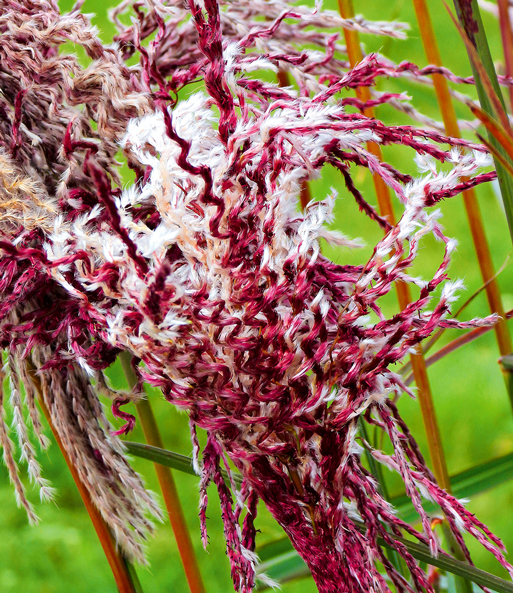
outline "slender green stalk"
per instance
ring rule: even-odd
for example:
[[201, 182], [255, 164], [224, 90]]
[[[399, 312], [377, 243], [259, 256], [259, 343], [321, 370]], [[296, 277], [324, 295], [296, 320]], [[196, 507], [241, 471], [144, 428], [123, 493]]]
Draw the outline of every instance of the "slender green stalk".
[[[192, 543], [178, 495], [175, 483], [170, 468], [155, 463], [155, 468], [178, 548], [191, 593], [206, 593]], [[146, 440], [149, 445], [163, 449], [163, 443], [154, 414], [149, 401], [143, 398], [136, 406], [137, 411]], [[131, 388], [138, 382], [131, 364], [132, 358], [128, 352], [124, 352], [119, 356], [127, 382]]]
[[[498, 283], [495, 279], [495, 274], [491, 255], [485, 232], [484, 226], [475, 191], [471, 189], [462, 193], [464, 204], [482, 277], [486, 287], [486, 292], [490, 310], [499, 314], [502, 319], [495, 327], [500, 354], [503, 356], [510, 353], [512, 349], [512, 343], [507, 323], [504, 317], [504, 311]], [[432, 23], [426, 0], [413, 0], [422, 41], [427, 58], [430, 64], [441, 67], [443, 65]], [[446, 78], [439, 74], [433, 74], [433, 82], [437, 99], [447, 135], [460, 138], [461, 136], [456, 114]]]
[[115, 580], [119, 593], [143, 593], [134, 568], [123, 556], [117, 547], [111, 532], [101, 515], [99, 511], [93, 503], [87, 489], [82, 482], [76, 469], [69, 457], [56, 430], [42, 396], [40, 382], [34, 367], [29, 371], [34, 386], [38, 394], [38, 402], [57, 443], [72, 476], [101, 544]]

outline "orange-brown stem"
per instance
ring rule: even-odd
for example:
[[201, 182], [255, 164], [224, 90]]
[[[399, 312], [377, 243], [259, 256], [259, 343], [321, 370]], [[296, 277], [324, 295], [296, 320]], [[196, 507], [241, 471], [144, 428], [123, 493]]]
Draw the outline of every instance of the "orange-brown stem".
[[[427, 436], [429, 450], [435, 476], [442, 487], [450, 490], [450, 483], [444, 454], [442, 446], [442, 441], [437, 421], [425, 362], [422, 354], [412, 356], [412, 366], [418, 390], [418, 396]], [[395, 217], [388, 187], [379, 175], [374, 174], [373, 178], [381, 215], [387, 217], [390, 223], [395, 224]], [[352, 68], [363, 59], [358, 32], [344, 28], [344, 33], [348, 56]], [[409, 290], [407, 285], [403, 283], [397, 283], [396, 288], [400, 306], [403, 310], [411, 301]], [[354, 17], [354, 10], [352, 0], [338, 0], [341, 16], [348, 19]], [[365, 103], [372, 98], [368, 87], [361, 87], [356, 90], [358, 98]], [[381, 147], [374, 143], [369, 143], [367, 147], [370, 152], [382, 161]], [[373, 109], [365, 109], [364, 114], [369, 117], [374, 117]]]
[[[513, 31], [509, 14], [509, 4], [508, 0], [498, 0], [499, 18], [505, 61], [506, 73], [509, 77], [513, 76]], [[513, 114], [513, 87], [509, 86], [509, 91], [510, 107]]]
[[[308, 182], [304, 181], [301, 186], [300, 199], [301, 209], [304, 210], [312, 198], [311, 193]], [[286, 87], [291, 86], [291, 81], [288, 72], [283, 70], [279, 70], [277, 74], [278, 82], [281, 87]]]
[[472, 112], [483, 124], [491, 137], [492, 137], [497, 141], [513, 162], [513, 135], [511, 130], [506, 130], [497, 120], [476, 104], [469, 102], [468, 105]]
[[[493, 263], [484, 228], [483, 221], [474, 189], [463, 193], [463, 200], [482, 277], [484, 282], [488, 282], [494, 275]], [[428, 8], [425, 0], [413, 0], [423, 44], [429, 63], [438, 66], [443, 66]], [[456, 138], [461, 138], [461, 133], [446, 78], [440, 74], [433, 74], [433, 81], [435, 91], [447, 134]], [[510, 353], [512, 348], [510, 335], [507, 323], [504, 317], [504, 310], [497, 280], [493, 280], [486, 285], [486, 294], [491, 311], [499, 314], [504, 319], [494, 327], [500, 352], [502, 356]]]
[[[426, 365], [422, 354], [411, 355], [412, 369], [418, 389], [418, 397], [421, 409], [434, 474], [439, 484], [450, 493], [450, 481], [448, 471], [428, 377]], [[388, 188], [382, 179], [374, 174], [374, 182], [381, 214], [387, 217], [390, 223], [394, 223], [395, 219]], [[358, 32], [344, 29], [346, 43], [349, 60], [352, 68], [363, 59]], [[459, 558], [463, 560], [463, 552], [454, 537], [448, 525], [444, 523], [444, 532], [450, 550]], [[399, 282], [396, 286], [400, 305], [403, 310], [411, 300], [408, 285]], [[354, 18], [354, 10], [352, 0], [338, 0], [340, 12], [343, 18]], [[459, 593], [468, 593], [472, 590], [470, 582], [457, 578], [456, 585]], [[356, 90], [358, 97], [365, 102], [371, 98], [370, 91], [366, 86]], [[381, 148], [375, 144], [369, 144], [368, 148], [376, 157], [381, 159]], [[369, 117], [373, 117], [373, 109], [368, 109], [363, 112]]]
[[[483, 281], [486, 283], [486, 294], [490, 310], [499, 314], [502, 319], [495, 327], [495, 331], [500, 352], [502, 356], [510, 353], [512, 349], [511, 335], [504, 314], [504, 310], [497, 279], [493, 279], [495, 274], [491, 254], [486, 237], [483, 221], [474, 189], [463, 192], [463, 200]], [[426, 0], [413, 0], [425, 53], [430, 64], [441, 67], [442, 62]], [[446, 132], [449, 136], [460, 138], [461, 134], [446, 78], [439, 74], [434, 74], [433, 79], [435, 90]]]
[[[158, 464], [154, 464], [160, 486], [173, 530], [184, 569], [191, 593], [205, 593], [205, 589], [196, 557], [171, 470], [167, 467]], [[164, 449], [162, 438], [152, 409], [149, 401], [145, 399], [139, 402], [136, 407], [147, 443], [152, 446]], [[137, 379], [131, 365], [131, 356], [126, 352], [119, 355], [128, 384], [131, 388], [136, 384]]]
[[87, 489], [82, 482], [75, 467], [71, 461], [64, 447], [57, 431], [52, 421], [50, 413], [45, 404], [41, 393], [41, 389], [39, 379], [35, 373], [35, 367], [30, 372], [33, 383], [38, 393], [38, 402], [51, 430], [73, 478], [99, 539], [114, 577], [117, 586], [120, 593], [136, 593], [137, 590], [128, 569], [126, 561], [116, 546], [113, 536], [109, 528], [103, 519], [99, 511], [93, 503]]

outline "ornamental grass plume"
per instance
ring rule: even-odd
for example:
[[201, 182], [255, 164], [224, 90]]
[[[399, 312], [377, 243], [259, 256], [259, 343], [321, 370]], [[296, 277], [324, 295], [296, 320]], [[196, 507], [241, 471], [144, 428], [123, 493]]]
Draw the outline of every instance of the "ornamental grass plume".
[[[27, 423], [44, 446], [31, 369], [36, 368], [43, 399], [65, 448], [120, 546], [132, 558], [143, 560], [142, 542], [152, 529], [147, 513], [160, 516], [157, 504], [127, 462], [118, 435], [129, 431], [136, 420], [122, 407], [141, 393], [113, 394], [103, 373], [121, 351], [131, 353], [139, 380], [159, 387], [169, 402], [188, 412], [199, 482], [201, 533], [206, 546], [207, 485], [213, 481], [218, 489], [235, 591], [252, 592], [256, 575], [254, 518], [261, 498], [308, 565], [320, 592], [390, 591], [434, 591], [427, 577], [401, 542], [390, 536], [405, 532], [442, 554], [421, 498], [436, 501], [470, 562], [462, 531], [472, 534], [512, 574], [501, 543], [462, 503], [438, 487], [393, 400], [408, 389], [392, 368], [438, 328], [487, 326], [498, 321], [495, 315], [462, 323], [447, 317], [461, 283], [446, 280], [455, 241], [445, 237], [434, 205], [495, 177], [485, 146], [447, 137], [435, 129], [388, 125], [345, 108], [365, 106], [342, 93], [386, 75], [422, 77], [423, 71], [411, 64], [395, 65], [378, 55], [369, 55], [352, 70], [341, 56], [340, 31], [343, 26], [381, 35], [402, 36], [402, 26], [343, 19], [329, 11], [256, 0], [225, 3], [124, 2], [112, 15], [120, 30], [114, 44], [105, 47], [78, 5], [64, 16], [47, 0], [0, 0], [0, 107], [1, 346], [6, 350], [14, 423], [22, 453], [44, 499], [52, 494], [38, 467]], [[310, 203], [302, 213], [297, 206], [301, 187], [327, 164], [337, 169], [360, 209], [386, 233], [362, 265], [335, 264], [321, 254], [320, 239], [352, 248], [359, 244], [328, 228], [337, 192]], [[398, 518], [360, 458], [364, 447], [379, 462], [400, 475], [423, 524], [420, 532]], [[403, 212], [396, 226], [380, 216], [355, 186], [350, 165], [367, 168], [382, 178], [397, 197]], [[375, 158], [365, 143], [410, 146], [420, 172], [416, 179]], [[446, 249], [436, 272], [428, 282], [409, 274], [424, 236], [433, 235]], [[396, 282], [410, 283], [417, 296], [410, 305], [388, 318], [380, 303]], [[8, 427], [0, 424], [4, 457], [20, 503], [36, 519], [18, 474]], [[391, 455], [373, 447], [358, 434], [361, 419], [385, 432], [394, 447]], [[403, 557], [412, 578], [407, 581], [382, 552], [379, 537]], [[229, 458], [244, 477], [241, 489], [230, 491], [220, 473]], [[137, 182], [122, 191], [116, 157], [121, 147]], [[99, 393], [112, 396], [114, 414], [127, 423], [114, 433], [102, 410]], [[85, 49], [92, 63], [86, 67], [58, 48], [69, 40]], [[282, 88], [261, 73], [288, 71], [296, 84]], [[176, 93], [202, 78], [205, 88], [180, 101]], [[371, 102], [401, 104], [404, 96], [381, 93]], [[200, 460], [197, 427], [209, 435]], [[136, 17], [128, 28], [120, 15], [134, 8]]]

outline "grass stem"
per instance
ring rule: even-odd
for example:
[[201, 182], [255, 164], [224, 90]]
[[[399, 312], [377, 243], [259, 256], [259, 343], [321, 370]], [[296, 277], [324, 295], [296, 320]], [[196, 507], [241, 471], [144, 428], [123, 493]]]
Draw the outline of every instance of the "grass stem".
[[87, 489], [80, 479], [78, 472], [68, 456], [53, 422], [49, 411], [43, 399], [40, 382], [33, 366], [29, 370], [34, 387], [38, 394], [38, 402], [76, 485], [101, 544], [115, 580], [119, 593], [142, 593], [141, 587], [134, 569], [123, 556], [117, 547], [111, 532], [101, 515], [99, 511], [93, 503]]
[[[501, 92], [480, 14], [479, 8], [476, 0], [471, 0], [470, 4], [461, 0], [454, 0], [457, 15], [463, 29], [464, 41], [466, 45], [475, 79], [476, 87], [481, 107], [488, 115], [499, 120], [506, 131], [510, 132], [510, 127], [505, 108], [503, 97]], [[511, 236], [513, 239], [513, 178], [499, 160], [495, 159], [497, 175]], [[500, 142], [489, 132], [489, 139], [491, 144], [508, 159], [507, 154]], [[472, 23], [468, 24], [468, 18], [472, 18]], [[513, 398], [510, 393], [510, 397], [513, 406]]]
[[[172, 472], [169, 468], [158, 464], [154, 464], [160, 486], [173, 530], [184, 569], [191, 593], [205, 593], [205, 589], [192, 543], [178, 495]], [[162, 438], [150, 403], [147, 399], [143, 399], [136, 406], [137, 411], [147, 443], [152, 446], [164, 449]], [[127, 352], [123, 352], [120, 356], [122, 367], [130, 388], [134, 387], [137, 382], [137, 378], [132, 367], [132, 356]]]
[[[450, 489], [450, 485], [445, 458], [443, 451], [441, 438], [437, 421], [425, 363], [422, 355], [416, 354], [411, 357], [414, 375], [419, 392], [419, 400], [426, 430], [434, 474], [442, 487]], [[373, 176], [381, 216], [386, 216], [391, 223], [396, 222], [388, 187], [379, 175]], [[343, 29], [350, 63], [352, 68], [363, 59], [358, 32], [353, 30]], [[408, 286], [400, 281], [396, 286], [400, 306], [403, 310], [411, 301], [411, 297]], [[354, 10], [352, 0], [338, 0], [340, 12], [343, 18], [354, 18]], [[360, 87], [355, 90], [360, 101], [367, 102], [372, 98], [368, 87]], [[381, 147], [374, 143], [369, 143], [367, 147], [371, 153], [382, 161]], [[366, 109], [363, 113], [369, 117], [374, 117], [373, 109]]]
[[[504, 51], [505, 64], [506, 76], [513, 77], [513, 32], [511, 20], [509, 13], [509, 0], [498, 0], [499, 20]], [[510, 85], [509, 89], [510, 109], [513, 114], [513, 87]]]
[[[418, 390], [418, 397], [427, 437], [428, 445], [434, 474], [440, 486], [450, 492], [450, 481], [439, 428], [425, 362], [422, 354], [412, 354], [411, 359], [413, 372]], [[381, 215], [386, 217], [393, 224], [395, 220], [389, 189], [380, 176], [374, 174], [373, 179]], [[358, 32], [352, 30], [344, 29], [344, 33], [349, 60], [352, 67], [359, 63], [363, 58]], [[404, 283], [398, 282], [396, 286], [400, 308], [403, 309], [412, 301], [408, 286]], [[352, 0], [338, 0], [340, 13], [343, 18], [353, 18], [355, 14]], [[372, 98], [368, 87], [361, 87], [356, 89], [357, 96], [361, 101], [366, 102]], [[376, 143], [368, 143], [367, 148], [373, 155], [382, 160], [381, 148]], [[462, 555], [454, 539], [449, 539], [452, 534], [446, 533], [447, 542], [452, 551]], [[459, 591], [472, 591], [470, 582], [461, 580], [458, 587]], [[366, 109], [363, 114], [369, 117], [374, 117], [372, 109]]]
[[[490, 250], [486, 236], [483, 221], [475, 191], [471, 189], [462, 193], [467, 217], [485, 289], [490, 310], [499, 314], [502, 319], [494, 328], [501, 357], [509, 354], [512, 350], [512, 341], [504, 311], [498, 281], [495, 277], [495, 273]], [[435, 34], [426, 0], [413, 0], [420, 33], [425, 53], [429, 63], [439, 67], [443, 65]], [[447, 80], [442, 74], [434, 74], [432, 78], [437, 99], [447, 135], [452, 137], [461, 138], [461, 132], [459, 127], [455, 110], [450, 93]], [[506, 381], [508, 386], [507, 376]]]
[[[513, 239], [513, 178], [504, 162], [512, 163], [513, 159], [509, 156], [507, 148], [511, 148], [511, 142], [513, 134], [505, 108], [504, 101], [498, 81], [478, 5], [476, 0], [463, 4], [461, 0], [454, 0], [457, 14], [460, 24], [460, 33], [466, 46], [474, 75], [482, 113], [480, 117], [487, 128], [490, 146], [494, 158], [497, 175], [510, 232]], [[511, 405], [513, 408], [513, 383], [510, 373], [504, 373], [506, 384]], [[502, 140], [499, 130], [506, 135]], [[495, 118], [500, 122], [500, 126], [495, 123]], [[509, 353], [504, 353], [500, 350], [503, 357]], [[502, 155], [498, 159], [496, 154]], [[482, 115], [489, 116], [484, 119]], [[505, 46], [505, 52], [509, 47]]]

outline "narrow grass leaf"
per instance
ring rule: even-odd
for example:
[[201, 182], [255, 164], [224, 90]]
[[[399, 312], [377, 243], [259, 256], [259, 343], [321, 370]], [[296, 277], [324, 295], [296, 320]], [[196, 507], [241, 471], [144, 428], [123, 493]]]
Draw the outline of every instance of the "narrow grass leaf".
[[[309, 569], [303, 560], [291, 546], [287, 538], [288, 545], [288, 551], [267, 561], [259, 566], [258, 572], [265, 572], [267, 576], [278, 582], [283, 583], [293, 580], [309, 577], [311, 576]], [[256, 591], [262, 591], [270, 588], [263, 583], [256, 587]]]
[[[196, 476], [191, 458], [187, 456], [171, 451], [148, 445], [129, 441], [124, 442], [128, 452], [133, 455], [176, 470], [185, 473]], [[238, 473], [232, 470], [232, 477], [239, 486], [242, 482], [242, 476]], [[224, 470], [220, 470], [226, 483], [229, 487], [230, 481], [227, 472]]]
[[[489, 49], [484, 30], [481, 20], [477, 4], [472, 0], [472, 17], [478, 30], [478, 33], [466, 29], [466, 20], [462, 18], [461, 0], [454, 0], [461, 23], [461, 25], [455, 18], [445, 2], [444, 3], [461, 37], [464, 42], [473, 68], [479, 76], [475, 76], [477, 89], [481, 88], [484, 92], [493, 110], [486, 109], [490, 114], [493, 113], [499, 118], [504, 128], [510, 130], [509, 121], [505, 109], [503, 97], [498, 83], [494, 66], [490, 56], [488, 60]], [[479, 95], [481, 103], [481, 95]]]

